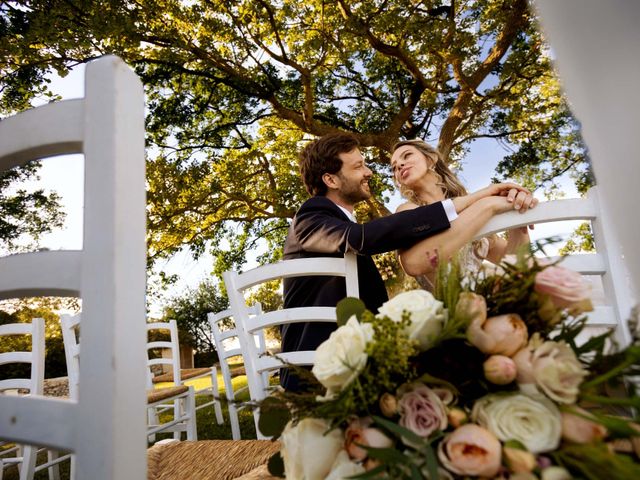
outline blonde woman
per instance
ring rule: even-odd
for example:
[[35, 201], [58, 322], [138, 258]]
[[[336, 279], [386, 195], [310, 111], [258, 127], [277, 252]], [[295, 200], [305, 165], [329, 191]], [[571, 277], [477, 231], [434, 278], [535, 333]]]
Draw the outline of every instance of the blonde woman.
[[492, 193], [492, 186], [470, 195], [444, 162], [438, 150], [425, 142], [417, 139], [398, 142], [392, 149], [391, 165], [395, 182], [401, 193], [408, 201], [400, 206], [397, 211], [408, 210], [450, 198], [466, 198], [470, 201], [458, 208], [458, 218], [451, 223], [451, 228], [437, 235], [427, 238], [407, 249], [398, 252], [401, 264], [406, 273], [415, 277], [423, 288], [432, 290], [434, 277], [438, 259], [448, 259], [461, 251], [461, 264], [466, 271], [476, 271], [485, 259], [497, 264], [505, 254], [514, 253], [519, 246], [530, 241], [526, 226], [508, 231], [506, 240], [495, 235], [476, 241], [472, 241], [474, 237], [487, 222], [495, 215], [515, 209], [522, 212], [534, 207], [538, 201], [526, 191], [511, 190], [507, 196]]

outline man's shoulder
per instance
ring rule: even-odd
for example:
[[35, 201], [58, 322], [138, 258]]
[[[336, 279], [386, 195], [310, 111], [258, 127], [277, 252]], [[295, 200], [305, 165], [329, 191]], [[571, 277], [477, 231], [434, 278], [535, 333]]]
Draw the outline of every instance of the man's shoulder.
[[340, 212], [339, 207], [332, 201], [328, 198], [323, 196], [315, 196], [306, 200], [301, 206], [298, 211], [298, 212], [310, 210], [324, 209], [329, 210], [336, 212]]

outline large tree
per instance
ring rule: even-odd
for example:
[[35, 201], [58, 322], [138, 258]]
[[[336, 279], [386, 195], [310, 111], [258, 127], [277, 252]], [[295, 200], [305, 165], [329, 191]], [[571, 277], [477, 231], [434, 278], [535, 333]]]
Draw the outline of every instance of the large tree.
[[258, 239], [264, 240], [268, 258], [277, 258], [288, 221], [305, 196], [297, 175], [296, 154], [304, 140], [334, 131], [352, 131], [360, 140], [375, 171], [379, 172], [375, 186], [376, 197], [361, 214], [384, 215], [383, 195], [389, 186], [387, 166], [390, 146], [400, 138], [423, 137], [435, 143], [449, 163], [461, 159], [476, 138], [494, 138], [511, 150], [499, 164], [498, 176], [507, 175], [533, 187], [553, 188], [555, 176], [569, 171], [582, 189], [588, 184], [584, 147], [551, 67], [548, 51], [525, 0], [309, 0], [302, 2], [291, 0], [135, 0], [6, 1], [1, 8], [0, 57], [2, 68], [0, 107], [6, 112], [24, 107], [32, 95], [42, 94], [44, 73], [54, 68], [62, 76], [75, 65], [107, 53], [117, 53], [136, 69], [145, 84], [147, 97], [149, 251], [151, 259], [170, 255], [186, 245], [197, 255], [214, 244], [221, 269], [241, 264]]

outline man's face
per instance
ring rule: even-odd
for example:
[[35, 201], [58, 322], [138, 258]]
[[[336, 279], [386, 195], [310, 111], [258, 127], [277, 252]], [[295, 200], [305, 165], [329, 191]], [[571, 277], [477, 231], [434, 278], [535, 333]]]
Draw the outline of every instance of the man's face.
[[370, 188], [368, 182], [372, 175], [372, 171], [365, 164], [364, 159], [358, 148], [350, 152], [338, 154], [342, 162], [342, 167], [337, 174], [337, 180], [339, 184], [338, 194], [348, 204], [354, 205], [360, 201], [365, 200], [371, 197]]

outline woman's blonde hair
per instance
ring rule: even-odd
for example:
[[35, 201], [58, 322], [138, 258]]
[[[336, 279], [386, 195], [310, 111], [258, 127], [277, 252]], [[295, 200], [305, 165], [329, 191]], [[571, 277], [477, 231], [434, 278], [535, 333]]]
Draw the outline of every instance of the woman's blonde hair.
[[[437, 183], [444, 191], [445, 198], [450, 198], [467, 195], [467, 190], [460, 182], [452, 171], [447, 166], [438, 150], [421, 139], [414, 139], [412, 140], [406, 140], [397, 142], [392, 148], [392, 154], [399, 148], [403, 146], [412, 146], [434, 162], [429, 168], [435, 173], [438, 179]], [[407, 187], [398, 184], [394, 175], [394, 182], [399, 189], [402, 196], [413, 203], [417, 204], [421, 204], [415, 193]]]

